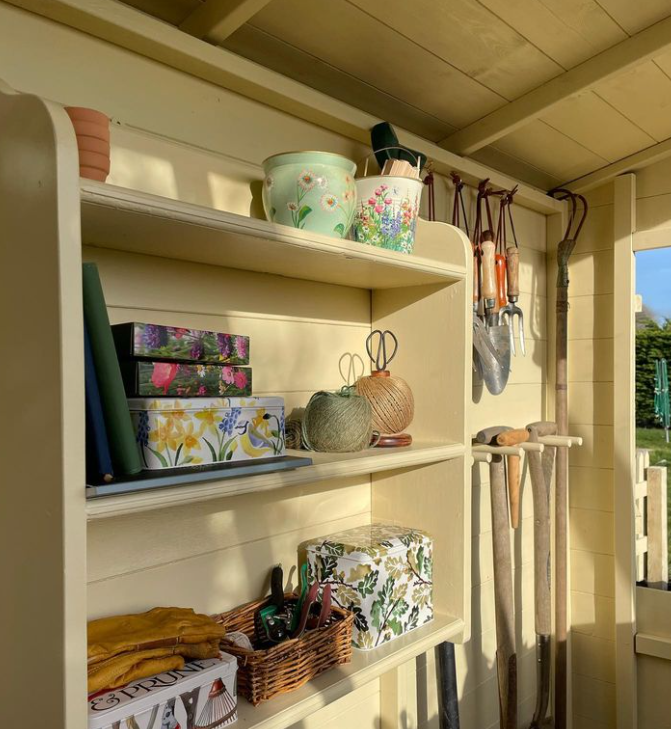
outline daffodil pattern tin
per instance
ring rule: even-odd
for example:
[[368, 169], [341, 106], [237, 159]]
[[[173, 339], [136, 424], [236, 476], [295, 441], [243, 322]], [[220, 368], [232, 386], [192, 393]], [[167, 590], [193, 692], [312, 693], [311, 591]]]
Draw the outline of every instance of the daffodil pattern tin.
[[250, 398], [231, 398], [172, 399], [168, 398], [132, 398], [128, 400], [137, 439], [145, 468], [149, 470], [265, 459], [285, 456], [284, 417], [284, 400], [278, 397]]

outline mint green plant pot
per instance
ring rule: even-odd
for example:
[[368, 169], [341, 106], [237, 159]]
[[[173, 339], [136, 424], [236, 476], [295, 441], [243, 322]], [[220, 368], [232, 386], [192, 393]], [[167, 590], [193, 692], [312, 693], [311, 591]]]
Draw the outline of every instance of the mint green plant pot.
[[340, 155], [326, 152], [294, 152], [276, 155], [266, 159], [263, 165], [264, 170], [263, 203], [268, 220], [284, 225], [345, 239], [352, 224], [356, 205], [355, 163]]

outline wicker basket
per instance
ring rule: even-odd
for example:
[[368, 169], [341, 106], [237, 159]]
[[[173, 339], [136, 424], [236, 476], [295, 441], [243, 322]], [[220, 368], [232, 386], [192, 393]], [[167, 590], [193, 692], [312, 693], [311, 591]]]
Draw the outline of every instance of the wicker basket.
[[[300, 638], [287, 640], [268, 649], [252, 651], [241, 648], [224, 638], [221, 643], [222, 650], [238, 658], [238, 691], [255, 706], [279, 694], [287, 693], [299, 688], [313, 678], [332, 667], [350, 662], [352, 654], [352, 630], [354, 618], [353, 613], [333, 606], [330, 622], [323, 628], [306, 631]], [[254, 641], [254, 612], [268, 604], [267, 598], [238, 607], [229, 612], [214, 616], [215, 620], [225, 626], [227, 632], [241, 631]], [[287, 597], [295, 598], [295, 594]]]

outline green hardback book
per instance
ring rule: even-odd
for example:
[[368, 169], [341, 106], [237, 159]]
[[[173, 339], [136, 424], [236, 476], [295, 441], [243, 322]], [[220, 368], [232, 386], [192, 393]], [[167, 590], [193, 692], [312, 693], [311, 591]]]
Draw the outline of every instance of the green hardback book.
[[126, 475], [137, 474], [142, 468], [139, 449], [137, 444], [128, 406], [98, 270], [96, 264], [87, 263], [83, 265], [83, 291], [84, 313], [96, 371], [111, 454], [115, 472]]

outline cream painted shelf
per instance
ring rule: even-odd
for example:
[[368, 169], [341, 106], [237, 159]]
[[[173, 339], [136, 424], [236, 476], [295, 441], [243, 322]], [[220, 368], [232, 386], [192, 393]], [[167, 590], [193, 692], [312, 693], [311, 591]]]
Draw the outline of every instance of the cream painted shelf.
[[357, 453], [334, 454], [288, 451], [288, 455], [313, 458], [313, 465], [292, 470], [223, 480], [215, 480], [189, 485], [183, 485], [121, 495], [114, 495], [92, 499], [87, 502], [87, 517], [89, 521], [140, 512], [227, 497], [344, 477], [357, 476], [445, 461], [465, 454], [464, 444], [417, 443], [402, 449], [370, 449]]
[[236, 726], [248, 729], [283, 729], [291, 726], [355, 689], [431, 649], [444, 641], [458, 642], [464, 630], [464, 622], [451, 616], [438, 614], [432, 622], [373, 651], [368, 652], [354, 651], [352, 663], [324, 673], [295, 692], [275, 698], [256, 707], [241, 699], [239, 703], [239, 719]]
[[410, 256], [349, 241], [311, 233], [251, 218], [105, 184], [86, 181], [81, 187], [82, 213], [82, 240], [87, 245], [180, 260], [184, 260], [315, 281], [369, 289], [382, 289], [454, 282], [465, 278], [465, 268], [414, 255]]

